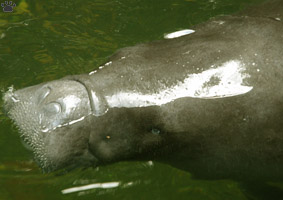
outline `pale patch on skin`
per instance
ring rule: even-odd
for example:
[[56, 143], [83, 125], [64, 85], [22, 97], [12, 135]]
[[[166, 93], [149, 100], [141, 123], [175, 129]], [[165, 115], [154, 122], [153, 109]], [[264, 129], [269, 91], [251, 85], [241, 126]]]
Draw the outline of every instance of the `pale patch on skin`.
[[132, 92], [126, 91], [122, 91], [110, 96], [106, 96], [106, 100], [109, 107], [142, 107], [158, 105], [159, 106], [171, 102], [175, 100], [183, 97], [187, 97], [207, 99], [212, 99], [228, 97], [244, 94], [252, 90], [254, 88], [251, 86], [247, 86], [243, 83], [245, 78], [249, 78], [249, 75], [245, 73], [245, 67], [240, 61], [236, 60], [232, 60], [222, 64], [220, 67], [214, 68], [214, 66], [207, 70], [200, 73], [193, 74], [189, 74], [184, 80], [179, 82], [173, 86], [152, 94], [148, 93], [143, 94], [143, 93]]
[[167, 39], [171, 39], [180, 37], [186, 35], [194, 33], [196, 31], [189, 29], [185, 29], [183, 30], [174, 32], [164, 35], [164, 38]]
[[74, 109], [78, 106], [81, 101], [82, 100], [78, 97], [74, 95], [70, 95], [62, 99], [62, 101], [66, 107], [66, 114], [69, 114]]

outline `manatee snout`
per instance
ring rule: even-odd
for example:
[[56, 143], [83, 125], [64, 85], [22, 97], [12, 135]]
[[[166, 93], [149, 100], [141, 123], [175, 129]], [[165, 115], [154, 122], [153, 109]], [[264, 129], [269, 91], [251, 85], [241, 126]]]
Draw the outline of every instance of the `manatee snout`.
[[13, 87], [10, 87], [8, 91], [5, 94], [4, 92], [3, 99], [4, 104], [3, 109], [6, 115], [8, 114], [8, 112], [12, 107], [15, 103], [16, 101], [17, 103], [18, 99], [17, 95], [14, 94], [14, 90]]
[[[84, 118], [85, 118], [91, 114], [91, 110], [90, 101], [86, 87], [78, 81], [61, 79], [33, 86], [18, 90], [14, 90], [12, 87], [3, 95], [4, 107], [4, 111], [12, 120], [17, 127], [24, 141], [32, 150], [34, 152], [36, 161], [40, 164], [43, 169], [48, 169], [61, 168], [60, 163], [67, 163], [79, 156], [86, 154], [85, 150], [87, 149], [88, 135], [72, 135], [82, 126], [81, 124]], [[79, 148], [73, 148], [74, 145]], [[68, 127], [72, 124], [72, 128]], [[76, 153], [75, 151], [71, 149], [76, 149]]]
[[[4, 94], [3, 98], [4, 104], [4, 111], [8, 114], [10, 110], [11, 110], [18, 104], [25, 102], [33, 103], [35, 107], [37, 105], [38, 105], [50, 94], [51, 90], [52, 89], [48, 86], [44, 85], [41, 87], [35, 86], [19, 90], [14, 90], [13, 86], [12, 88], [11, 86], [8, 91]], [[20, 112], [21, 112], [21, 110], [17, 110]]]
[[49, 125], [45, 128], [53, 129], [59, 126], [81, 117], [89, 115], [91, 111], [88, 94], [86, 88], [80, 83], [76, 81], [68, 80], [58, 80], [56, 81], [52, 81], [47, 83], [29, 87], [23, 89], [17, 90], [10, 88], [5, 94], [3, 98], [4, 102], [4, 109], [9, 117], [10, 117], [14, 120], [16, 124], [20, 124], [29, 119], [24, 118], [18, 118], [18, 115], [22, 114], [28, 116], [31, 114], [33, 118], [38, 117], [37, 125]]

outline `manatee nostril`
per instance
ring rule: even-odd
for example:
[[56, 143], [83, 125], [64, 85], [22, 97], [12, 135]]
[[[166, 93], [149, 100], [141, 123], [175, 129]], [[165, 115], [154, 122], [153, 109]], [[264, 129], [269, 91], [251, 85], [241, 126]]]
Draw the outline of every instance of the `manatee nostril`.
[[16, 103], [20, 101], [18, 97], [13, 88], [14, 87], [10, 87], [8, 91], [6, 92], [2, 98], [4, 102], [3, 109], [3, 111], [7, 114], [9, 111], [15, 104]]
[[17, 95], [13, 94], [12, 96], [11, 94], [11, 98], [13, 102], [19, 102], [19, 97], [18, 99]]
[[39, 90], [38, 99], [38, 103], [40, 103], [50, 94], [51, 90], [52, 89], [48, 86], [45, 86]]
[[62, 108], [61, 104], [56, 102], [52, 102], [44, 106], [44, 109], [46, 113], [51, 114], [57, 114], [61, 112]]

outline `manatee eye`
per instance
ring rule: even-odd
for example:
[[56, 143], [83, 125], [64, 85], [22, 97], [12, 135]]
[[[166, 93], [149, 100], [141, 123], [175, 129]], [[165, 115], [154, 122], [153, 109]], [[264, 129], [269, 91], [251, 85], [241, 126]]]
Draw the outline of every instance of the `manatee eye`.
[[159, 135], [161, 131], [160, 130], [156, 128], [152, 128], [151, 131], [151, 133], [155, 135]]
[[50, 114], [54, 114], [52, 115], [60, 113], [62, 109], [60, 104], [56, 102], [51, 102], [53, 103], [50, 103], [44, 106], [44, 109], [45, 113]]

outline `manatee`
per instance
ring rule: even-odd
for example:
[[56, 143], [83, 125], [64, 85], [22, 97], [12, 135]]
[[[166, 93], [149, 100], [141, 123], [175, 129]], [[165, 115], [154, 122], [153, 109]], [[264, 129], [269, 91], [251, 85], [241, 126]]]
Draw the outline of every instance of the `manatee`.
[[216, 17], [190, 28], [194, 31], [178, 37], [151, 42], [121, 49], [112, 55], [107, 62], [95, 70], [86, 74], [68, 76], [60, 79], [17, 90], [11, 88], [3, 97], [5, 111], [18, 128], [22, 138], [33, 152], [37, 163], [46, 172], [82, 166], [98, 166], [123, 160], [144, 159], [158, 160], [189, 171], [197, 178], [235, 178], [241, 180], [283, 180], [283, 174], [283, 50], [283, 1], [268, 2], [233, 15]]

